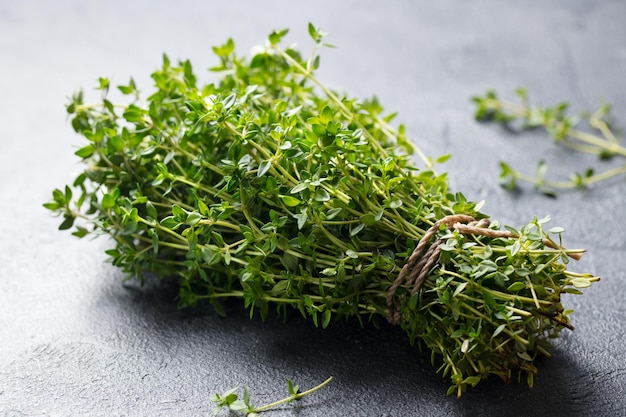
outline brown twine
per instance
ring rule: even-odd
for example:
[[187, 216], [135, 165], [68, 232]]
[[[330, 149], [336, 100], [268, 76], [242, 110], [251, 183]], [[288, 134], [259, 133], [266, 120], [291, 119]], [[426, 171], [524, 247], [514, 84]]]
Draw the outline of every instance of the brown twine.
[[411, 295], [415, 294], [422, 286], [429, 272], [438, 260], [441, 250], [442, 239], [435, 240], [428, 248], [424, 254], [423, 253], [432, 238], [438, 231], [441, 225], [453, 228], [462, 234], [475, 235], [480, 235], [495, 238], [502, 238], [518, 237], [513, 233], [506, 230], [496, 230], [487, 228], [490, 223], [488, 219], [475, 220], [472, 216], [460, 214], [446, 216], [436, 222], [426, 232], [412, 253], [386, 294], [387, 314], [388, 321], [396, 326], [400, 321], [400, 312], [394, 305], [394, 297], [397, 290], [401, 285], [414, 286], [411, 290]]

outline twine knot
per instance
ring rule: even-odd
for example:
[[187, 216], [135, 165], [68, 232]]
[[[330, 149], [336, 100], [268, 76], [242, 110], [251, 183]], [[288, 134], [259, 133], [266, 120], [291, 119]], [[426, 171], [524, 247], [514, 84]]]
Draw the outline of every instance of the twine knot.
[[438, 260], [441, 250], [442, 239], [437, 239], [427, 248], [432, 237], [436, 235], [441, 225], [451, 227], [462, 234], [486, 236], [496, 238], [501, 237], [508, 238], [518, 236], [508, 230], [496, 230], [487, 228], [490, 223], [488, 219], [475, 220], [472, 216], [461, 214], [447, 215], [433, 224], [420, 240], [388, 291], [386, 298], [388, 322], [395, 325], [400, 324], [400, 313], [394, 304], [395, 293], [401, 285], [413, 286], [411, 290], [411, 295], [415, 294], [422, 286], [429, 272]]

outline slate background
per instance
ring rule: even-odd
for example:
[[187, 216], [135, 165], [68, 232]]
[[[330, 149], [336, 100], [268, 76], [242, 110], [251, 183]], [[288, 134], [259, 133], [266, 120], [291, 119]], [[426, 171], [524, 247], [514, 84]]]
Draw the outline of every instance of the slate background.
[[[566, 193], [552, 200], [526, 189], [511, 195], [497, 187], [499, 159], [531, 172], [537, 159], [546, 158], [555, 176], [564, 176], [573, 169], [610, 166], [553, 146], [540, 132], [518, 135], [473, 121], [470, 97], [492, 87], [509, 97], [514, 88], [524, 86], [542, 103], [570, 100], [576, 108], [592, 108], [602, 100], [612, 103], [617, 120], [626, 121], [626, 2], [581, 0], [506, 2], [496, 1], [318, 1], [305, 4], [285, 1], [108, 1], [0, 1], [0, 416], [198, 416], [210, 414], [209, 394], [236, 386], [249, 386], [258, 404], [281, 398], [289, 377], [306, 389], [333, 375], [332, 385], [295, 405], [277, 410], [267, 416], [536, 416], [617, 416], [626, 414], [625, 271], [624, 209], [626, 185], [623, 177], [581, 193]], [[554, 224], [567, 228], [566, 245], [590, 250], [578, 268], [600, 274], [603, 280], [580, 297], [569, 297], [576, 329], [557, 342], [553, 359], [542, 361], [535, 388], [489, 380], [459, 399], [444, 395], [448, 382], [436, 375], [427, 355], [410, 346], [398, 328], [360, 329], [353, 323], [336, 323], [324, 332], [297, 318], [287, 322], [250, 320], [238, 305], [229, 306], [230, 316], [222, 319], [208, 309], [178, 311], [170, 287], [121, 283], [121, 274], [103, 262], [107, 239], [80, 241], [56, 230], [58, 222], [41, 207], [53, 188], [69, 183], [80, 168], [72, 154], [81, 141], [71, 130], [64, 111], [67, 96], [81, 86], [91, 95], [98, 76], [108, 76], [116, 83], [125, 83], [132, 74], [144, 91], [150, 90], [149, 73], [159, 65], [163, 51], [175, 59], [191, 58], [198, 73], [215, 63], [209, 48], [232, 36], [243, 54], [275, 28], [291, 27], [288, 39], [308, 48], [306, 26], [310, 20], [330, 33], [328, 40], [339, 48], [323, 51], [320, 78], [332, 87], [362, 98], [376, 93], [389, 111], [398, 111], [409, 132], [429, 155], [454, 154], [446, 166], [452, 187], [474, 200], [487, 200], [485, 211], [506, 224], [520, 225], [534, 216], [552, 215]]]

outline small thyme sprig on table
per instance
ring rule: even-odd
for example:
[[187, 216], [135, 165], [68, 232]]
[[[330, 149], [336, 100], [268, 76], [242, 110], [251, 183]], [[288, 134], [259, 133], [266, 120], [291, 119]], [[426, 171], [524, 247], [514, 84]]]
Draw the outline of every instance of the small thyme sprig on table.
[[[220, 74], [220, 81], [199, 86], [189, 60], [174, 64], [164, 55], [161, 68], [152, 74], [156, 89], [144, 99], [133, 81], [118, 87], [128, 102], [115, 104], [108, 99], [109, 79], [100, 78], [101, 101], [85, 105], [82, 92], [74, 95], [68, 107], [74, 129], [87, 140], [75, 153], [87, 165], [71, 186], [53, 191], [52, 200], [44, 206], [64, 218], [59, 229], [73, 229], [76, 236], [107, 234], [115, 246], [106, 251], [114, 265], [140, 280], [147, 274], [178, 281], [180, 306], [193, 306], [202, 301], [211, 303], [220, 314], [225, 314], [221, 300], [240, 298], [251, 313], [266, 317], [271, 306], [282, 317], [296, 311], [324, 329], [335, 319], [348, 318], [380, 324], [384, 320], [401, 327], [412, 341], [432, 350], [432, 362], [452, 383], [449, 392], [458, 394], [493, 374], [509, 382], [518, 371], [532, 385], [538, 357], [549, 356], [550, 340], [571, 326], [562, 296], [577, 293], [600, 278], [568, 269], [570, 259], [577, 259], [584, 250], [564, 248], [561, 228], [543, 229], [549, 218], [536, 218], [516, 229], [490, 222], [477, 204], [448, 189], [447, 175], [434, 173], [431, 160], [406, 138], [404, 127], [392, 128], [377, 99], [357, 100], [330, 90], [314, 75], [320, 59], [315, 51], [306, 59], [295, 48], [279, 46], [287, 30], [271, 32], [265, 47], [248, 59], [235, 55], [233, 40], [214, 48], [220, 64], [212, 69]], [[322, 46], [323, 34], [311, 24], [308, 31], [317, 47]], [[420, 170], [412, 162], [413, 155], [420, 156], [426, 167]]]
[[221, 394], [214, 394], [211, 399], [216, 405], [213, 411], [213, 415], [218, 415], [223, 408], [231, 411], [244, 413], [248, 417], [256, 417], [262, 412], [268, 411], [281, 405], [291, 403], [315, 392], [321, 389], [330, 383], [333, 378], [329, 376], [325, 381], [314, 387], [305, 391], [300, 391], [300, 387], [296, 385], [290, 380], [288, 380], [288, 396], [284, 398], [262, 406], [256, 406], [252, 404], [250, 391], [247, 387], [243, 389], [243, 394], [240, 399], [238, 394], [239, 388], [235, 388], [227, 391]]
[[[621, 142], [611, 125], [612, 116], [610, 106], [606, 104], [600, 106], [592, 113], [581, 112], [573, 115], [568, 113], [569, 103], [562, 103], [552, 106], [530, 105], [526, 89], [517, 89], [516, 94], [521, 101], [513, 102], [501, 100], [495, 91], [489, 91], [483, 96], [477, 96], [472, 99], [476, 105], [475, 118], [481, 121], [493, 121], [507, 125], [522, 122], [521, 129], [544, 129], [556, 143], [579, 152], [597, 155], [601, 160], [616, 157], [626, 158], [626, 148]], [[547, 164], [542, 160], [538, 162], [534, 176], [525, 174], [511, 167], [509, 163], [501, 162], [500, 183], [509, 190], [515, 189], [519, 180], [533, 184], [536, 188], [547, 195], [554, 196], [557, 190], [570, 189], [582, 189], [593, 184], [626, 174], [626, 163], [596, 174], [592, 168], [570, 174], [570, 180], [557, 181], [546, 179]]]

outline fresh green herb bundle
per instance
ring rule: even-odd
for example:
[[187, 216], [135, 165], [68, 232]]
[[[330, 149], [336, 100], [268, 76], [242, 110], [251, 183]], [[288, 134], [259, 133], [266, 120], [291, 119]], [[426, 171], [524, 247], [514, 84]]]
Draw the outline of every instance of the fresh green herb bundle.
[[[536, 357], [549, 355], [549, 340], [571, 324], [560, 300], [563, 293], [576, 293], [599, 278], [566, 270], [569, 257], [578, 257], [583, 250], [565, 250], [561, 244], [562, 228], [543, 229], [546, 220], [535, 219], [518, 229], [489, 224], [477, 205], [448, 190], [446, 175], [437, 175], [421, 152], [412, 150], [402, 127], [393, 130], [376, 99], [365, 101], [340, 96], [323, 86], [314, 76], [323, 34], [312, 25], [308, 27], [316, 48], [307, 59], [296, 50], [278, 46], [287, 30], [271, 33], [266, 47], [248, 60], [235, 55], [233, 40], [213, 49], [220, 60], [220, 82], [199, 87], [189, 61], [174, 65], [164, 56], [162, 67], [152, 74], [157, 90], [143, 101], [133, 81], [117, 88], [128, 98], [128, 104], [115, 104], [108, 100], [109, 80], [100, 78], [101, 103], [85, 104], [81, 93], [75, 95], [68, 107], [74, 129], [88, 140], [76, 153], [87, 166], [71, 186], [53, 192], [53, 201], [44, 206], [64, 217], [60, 229], [74, 228], [74, 235], [107, 234], [114, 239], [115, 247], [107, 251], [113, 263], [134, 278], [151, 273], [165, 279], [178, 279], [181, 306], [190, 306], [207, 299], [222, 314], [221, 299], [240, 298], [251, 312], [265, 317], [271, 307], [284, 316], [295, 310], [325, 329], [333, 319], [354, 317], [374, 322], [387, 321], [401, 326], [410, 338], [431, 350], [433, 363], [453, 381], [449, 393], [460, 393], [493, 373], [508, 382], [518, 369], [532, 386]], [[417, 169], [411, 160], [415, 151], [427, 162], [424, 170]]]

